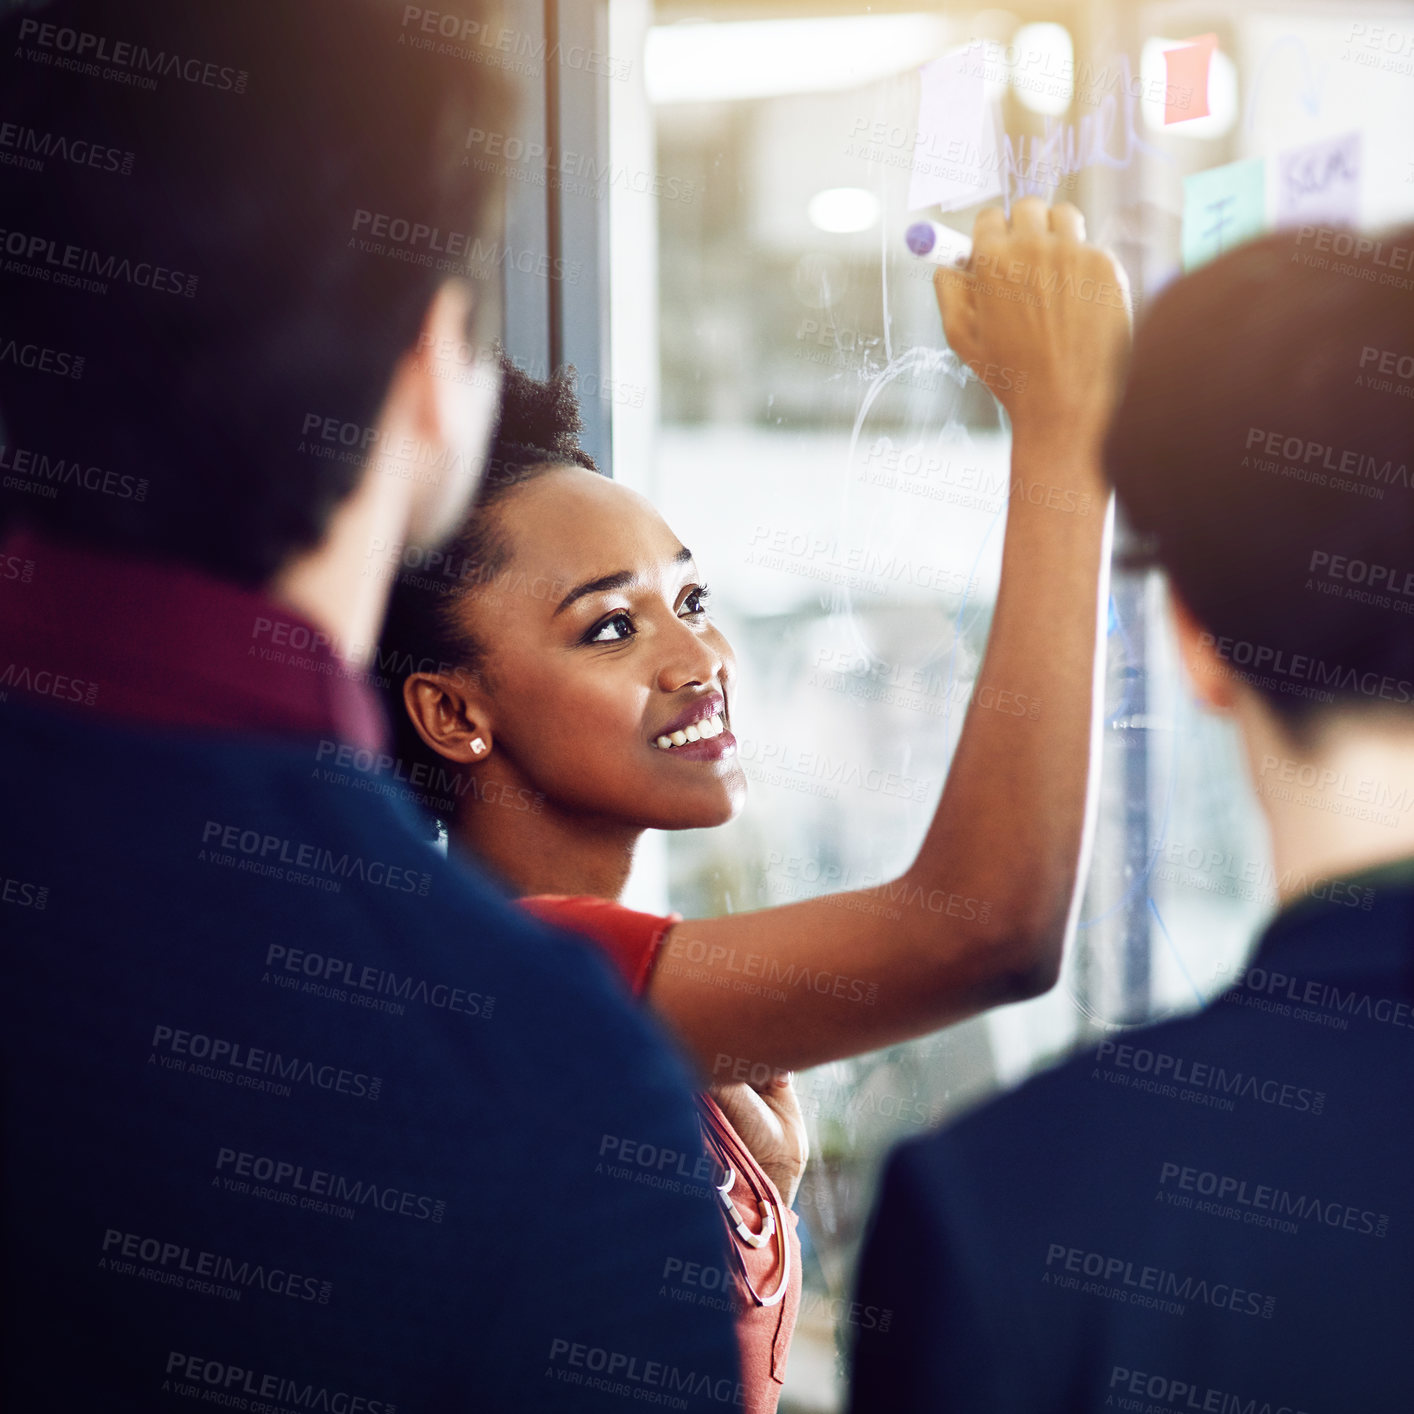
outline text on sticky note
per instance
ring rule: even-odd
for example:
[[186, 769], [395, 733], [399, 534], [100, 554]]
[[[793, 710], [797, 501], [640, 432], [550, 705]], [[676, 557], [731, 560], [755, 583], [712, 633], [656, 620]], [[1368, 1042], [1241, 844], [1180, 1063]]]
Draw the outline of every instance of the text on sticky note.
[[1265, 166], [1262, 158], [1253, 158], [1210, 169], [1185, 178], [1182, 229], [1183, 269], [1190, 271], [1244, 242], [1261, 235], [1265, 229]]

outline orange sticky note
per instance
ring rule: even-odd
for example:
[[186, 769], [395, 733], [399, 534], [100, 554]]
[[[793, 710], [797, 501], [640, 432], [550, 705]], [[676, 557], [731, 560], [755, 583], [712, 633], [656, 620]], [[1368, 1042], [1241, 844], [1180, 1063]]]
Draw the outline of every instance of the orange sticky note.
[[1209, 115], [1208, 86], [1211, 56], [1217, 48], [1218, 38], [1214, 32], [1184, 42], [1183, 47], [1166, 50], [1163, 55], [1166, 69], [1165, 108], [1164, 124], [1169, 124]]

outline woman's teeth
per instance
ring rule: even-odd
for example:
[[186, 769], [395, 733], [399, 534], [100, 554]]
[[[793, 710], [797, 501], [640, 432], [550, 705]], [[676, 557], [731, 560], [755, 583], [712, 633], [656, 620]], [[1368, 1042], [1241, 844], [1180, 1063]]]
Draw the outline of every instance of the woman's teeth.
[[659, 749], [666, 750], [701, 740], [710, 739], [719, 735], [726, 729], [719, 714], [674, 733], [658, 736], [655, 744]]

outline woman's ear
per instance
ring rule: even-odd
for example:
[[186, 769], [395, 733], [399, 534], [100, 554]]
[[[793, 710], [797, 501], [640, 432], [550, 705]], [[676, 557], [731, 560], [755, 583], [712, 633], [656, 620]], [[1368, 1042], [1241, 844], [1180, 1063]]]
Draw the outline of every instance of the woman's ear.
[[1215, 641], [1212, 634], [1204, 630], [1185, 603], [1170, 586], [1170, 608], [1179, 651], [1191, 689], [1202, 704], [1212, 710], [1224, 714], [1230, 713], [1236, 701], [1238, 682], [1232, 675], [1233, 670], [1215, 649]]
[[494, 745], [488, 704], [478, 688], [476, 674], [412, 673], [403, 684], [404, 706], [418, 734], [429, 747], [447, 759], [463, 764], [483, 762], [491, 755]]

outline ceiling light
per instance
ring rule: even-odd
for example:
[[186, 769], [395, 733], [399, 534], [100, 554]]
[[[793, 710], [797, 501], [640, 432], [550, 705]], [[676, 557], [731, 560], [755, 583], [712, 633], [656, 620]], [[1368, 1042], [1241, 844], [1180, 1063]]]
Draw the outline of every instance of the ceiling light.
[[855, 88], [917, 67], [942, 53], [949, 34], [948, 24], [940, 16], [918, 13], [731, 22], [691, 22], [650, 28], [643, 58], [648, 99], [657, 104], [734, 100]]
[[1062, 25], [1050, 22], [1028, 24], [1020, 28], [1003, 51], [1010, 61], [1007, 66], [1007, 79], [1019, 102], [1030, 111], [1046, 116], [1058, 116], [1069, 110], [1074, 90], [1074, 52], [1070, 32]]
[[868, 230], [877, 223], [879, 216], [879, 203], [877, 197], [867, 189], [855, 187], [839, 187], [819, 191], [809, 201], [807, 213], [812, 225], [823, 231], [833, 233], [853, 233]]

